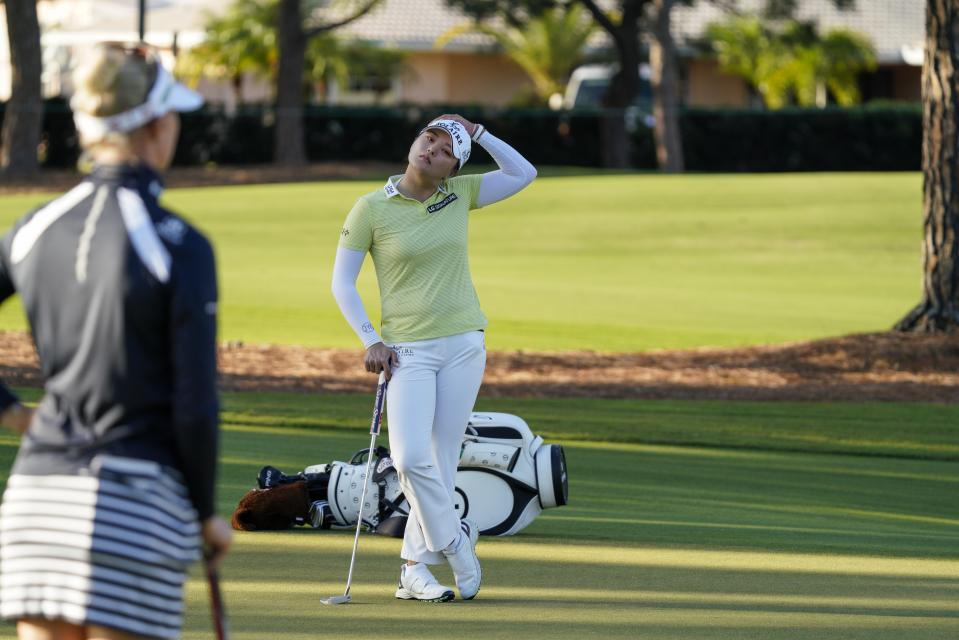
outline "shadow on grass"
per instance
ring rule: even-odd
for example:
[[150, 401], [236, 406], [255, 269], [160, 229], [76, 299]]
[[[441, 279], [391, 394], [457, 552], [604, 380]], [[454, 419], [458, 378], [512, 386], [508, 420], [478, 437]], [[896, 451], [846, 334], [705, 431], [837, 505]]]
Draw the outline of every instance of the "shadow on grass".
[[[581, 559], [574, 563], [554, 561], [547, 557], [518, 561], [484, 557], [484, 586], [476, 600], [440, 606], [398, 601], [393, 598], [398, 545], [362, 543], [353, 590], [354, 602], [346, 607], [322, 607], [318, 598], [342, 591], [349, 549], [337, 540], [336, 549], [325, 549], [317, 538], [314, 553], [295, 556], [276, 548], [245, 547], [224, 581], [228, 602], [236, 612], [233, 623], [237, 638], [269, 637], [310, 638], [305, 629], [335, 628], [338, 635], [386, 638], [447, 638], [451, 637], [502, 638], [702, 638], [711, 640], [821, 638], [920, 639], [947, 638], [959, 627], [959, 576], [932, 577], [920, 566], [910, 574], [909, 559], [900, 559], [902, 575], [871, 575], [869, 566], [843, 573], [809, 570], [799, 565], [795, 570], [774, 570], [775, 554], [760, 554], [749, 569], [724, 569], [696, 563], [697, 552], [692, 551], [693, 567], [676, 564], [620, 565]], [[203, 600], [193, 597], [189, 617], [191, 630], [203, 631], [198, 609]], [[449, 570], [441, 566], [433, 569], [439, 580], [449, 584]], [[371, 635], [369, 625], [374, 611], [378, 631]], [[811, 555], [811, 567], [822, 563]], [[293, 536], [301, 544], [304, 536]]]

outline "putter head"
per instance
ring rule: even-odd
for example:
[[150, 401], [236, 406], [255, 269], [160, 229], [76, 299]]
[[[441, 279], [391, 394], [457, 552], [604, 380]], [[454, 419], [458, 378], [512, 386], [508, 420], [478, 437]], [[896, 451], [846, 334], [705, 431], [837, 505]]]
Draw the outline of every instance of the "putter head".
[[349, 603], [351, 600], [351, 596], [347, 594], [344, 594], [321, 599], [321, 604], [332, 605], [336, 605]]

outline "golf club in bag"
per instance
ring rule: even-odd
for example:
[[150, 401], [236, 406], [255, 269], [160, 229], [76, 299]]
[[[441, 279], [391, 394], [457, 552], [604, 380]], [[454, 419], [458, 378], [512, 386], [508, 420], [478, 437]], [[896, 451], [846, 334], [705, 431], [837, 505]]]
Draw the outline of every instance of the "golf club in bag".
[[[361, 508], [365, 503], [368, 484], [366, 480], [371, 474], [375, 448], [375, 442], [379, 432], [387, 385], [386, 375], [384, 371], [380, 373], [376, 395], [370, 431], [371, 437], [365, 474], [362, 478], [363, 491], [360, 502]], [[351, 602], [350, 590], [360, 532], [364, 520], [360, 517], [357, 522], [347, 580], [344, 594], [321, 599], [321, 603], [331, 605], [343, 604]]]

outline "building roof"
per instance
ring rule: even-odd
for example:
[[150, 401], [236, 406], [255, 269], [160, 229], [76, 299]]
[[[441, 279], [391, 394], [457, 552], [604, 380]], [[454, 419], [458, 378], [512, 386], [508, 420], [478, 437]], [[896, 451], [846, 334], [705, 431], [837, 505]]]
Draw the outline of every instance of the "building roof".
[[[337, 33], [404, 49], [420, 50], [433, 48], [435, 40], [450, 28], [468, 22], [468, 18], [458, 10], [448, 7], [445, 0], [386, 0], [364, 17], [340, 29]], [[44, 41], [51, 44], [75, 44], [105, 40], [135, 40], [138, 34], [138, 0], [44, 0], [39, 5]], [[222, 14], [229, 6], [231, 0], [146, 0], [146, 41], [167, 47], [176, 32], [179, 44], [188, 47], [200, 41], [209, 15]], [[469, 34], [457, 38], [448, 45], [449, 49], [474, 50], [491, 44], [491, 38], [477, 34]]]
[[[924, 37], [924, 0], [856, 0], [854, 8], [844, 11], [837, 10], [832, 0], [799, 0], [797, 18], [816, 20], [823, 30], [843, 27], [862, 33], [872, 41], [881, 63], [903, 63], [913, 49], [922, 49]], [[381, 5], [362, 18], [344, 28], [343, 33], [405, 49], [430, 49], [435, 40], [448, 29], [467, 22], [468, 18], [457, 9], [450, 8], [444, 0], [385, 0]], [[680, 6], [673, 10], [673, 32], [680, 44], [698, 40], [709, 23], [722, 20], [726, 14], [713, 2], [700, 1], [690, 7]], [[458, 38], [447, 47], [455, 49], [483, 47], [491, 44], [490, 38], [473, 34]], [[756, 12], [765, 4], [765, 0], [738, 0], [736, 4], [742, 12]], [[607, 40], [601, 36], [593, 41], [601, 47]], [[603, 4], [612, 5], [616, 4], [607, 0]]]
[[[469, 23], [470, 19], [458, 9], [450, 7], [445, 0], [386, 0], [368, 14], [341, 29], [340, 33], [406, 50], [421, 50], [434, 48], [434, 42], [450, 28]], [[472, 50], [492, 46], [492, 38], [479, 34], [468, 34], [457, 37], [445, 47], [452, 50]]]
[[[797, 18], [815, 20], [823, 31], [838, 28], [846, 28], [860, 33], [868, 37], [875, 48], [879, 61], [883, 63], [904, 63], [916, 64], [915, 53], [919, 51], [918, 64], [922, 62], [921, 52], [924, 44], [925, 25], [924, 0], [856, 0], [854, 8], [844, 11], [837, 10], [832, 0], [798, 0]], [[725, 13], [712, 2], [698, 2], [692, 7], [676, 7], [673, 14], [673, 31], [679, 42], [687, 42], [699, 37], [710, 22], [723, 20]], [[738, 0], [737, 5], [742, 12], [755, 12], [765, 4], [765, 0]]]
[[[924, 0], [857, 0], [852, 11], [838, 11], [831, 0], [799, 0], [798, 17], [816, 20], [823, 29], [845, 27], [862, 33], [870, 38], [882, 63], [901, 63], [922, 49], [924, 36]], [[425, 50], [434, 48], [434, 41], [450, 28], [466, 23], [469, 19], [457, 9], [449, 7], [445, 0], [385, 0], [366, 16], [340, 29], [339, 33], [406, 50]], [[40, 3], [45, 41], [74, 43], [104, 39], [128, 39], [136, 37], [138, 0], [46, 0]], [[147, 39], [155, 44], [168, 45], [176, 32], [179, 44], [189, 47], [201, 38], [207, 14], [223, 12], [230, 0], [147, 0]], [[699, 1], [691, 7], [680, 6], [673, 10], [673, 33], [681, 44], [699, 39], [708, 23], [724, 19], [725, 14], [714, 2]], [[458, 37], [446, 47], [450, 50], [473, 50], [490, 46], [492, 40], [478, 33]], [[737, 0], [737, 6], [743, 11], [756, 11], [766, 0]], [[604, 40], [601, 36], [595, 43], [601, 46]]]

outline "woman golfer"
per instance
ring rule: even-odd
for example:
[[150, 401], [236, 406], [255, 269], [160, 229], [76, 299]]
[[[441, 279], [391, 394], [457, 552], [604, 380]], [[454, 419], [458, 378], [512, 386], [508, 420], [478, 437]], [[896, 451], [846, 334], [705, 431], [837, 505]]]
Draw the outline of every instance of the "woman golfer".
[[[411, 144], [405, 174], [390, 177], [383, 187], [360, 198], [350, 212], [341, 233], [333, 274], [333, 292], [342, 312], [367, 349], [364, 363], [369, 372], [385, 371], [390, 380], [387, 397], [391, 454], [405, 495], [411, 507], [401, 554], [407, 562], [402, 567], [396, 598], [446, 602], [455, 596], [451, 588], [439, 584], [426, 565], [449, 562], [462, 599], [472, 599], [480, 589], [481, 569], [474, 549], [479, 531], [470, 520], [460, 521], [453, 506], [454, 484], [462, 438], [480, 386], [485, 367], [484, 329], [488, 321], [481, 311], [468, 266], [467, 239], [469, 211], [505, 199], [527, 186], [536, 176], [535, 168], [516, 151], [480, 126], [457, 115], [445, 115], [429, 123]], [[382, 334], [377, 332], [368, 318], [355, 284], [367, 251], [372, 255], [381, 296]], [[479, 175], [457, 176], [469, 157], [473, 141], [482, 146], [498, 164], [499, 170]]]
[[201, 539], [217, 562], [232, 541], [229, 526], [213, 512], [218, 429], [215, 346], [217, 293], [213, 252], [207, 240], [184, 221], [157, 204], [162, 187], [158, 172], [169, 167], [178, 137], [178, 112], [200, 107], [201, 97], [175, 82], [150, 51], [138, 46], [99, 44], [77, 70], [72, 105], [82, 145], [94, 164], [91, 175], [68, 193], [22, 217], [0, 241], [0, 300], [19, 292], [28, 317], [42, 368], [45, 392], [33, 418], [5, 388], [0, 394], [0, 421], [24, 435], [0, 508], [0, 611], [5, 619], [17, 620], [19, 638], [42, 640], [178, 638], [183, 612], [182, 588], [186, 567], [199, 556]]

